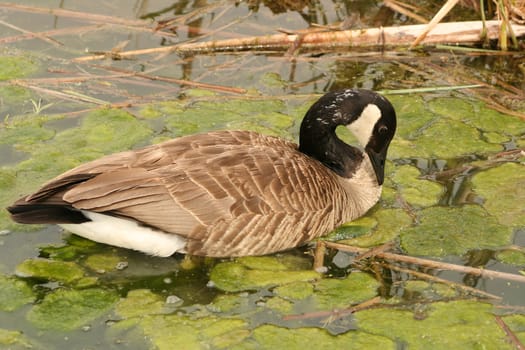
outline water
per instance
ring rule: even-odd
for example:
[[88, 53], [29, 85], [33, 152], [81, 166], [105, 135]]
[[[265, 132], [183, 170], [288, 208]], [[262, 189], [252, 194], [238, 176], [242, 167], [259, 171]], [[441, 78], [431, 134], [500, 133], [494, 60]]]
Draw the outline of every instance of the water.
[[[381, 19], [390, 25], [407, 23], [407, 18], [391, 12], [375, 2], [320, 2], [308, 9], [288, 10], [256, 2], [174, 2], [160, 1], [134, 3], [114, 1], [85, 4], [80, 1], [45, 2], [19, 1], [20, 4], [102, 14], [130, 20], [145, 19], [143, 24], [121, 26], [60, 12], [54, 14], [0, 7], [0, 19], [30, 32], [59, 31], [49, 35], [60, 43], [41, 38], [21, 40], [19, 30], [7, 27], [0, 38], [15, 37], [3, 49], [3, 54], [30, 57], [38, 62], [37, 69], [24, 81], [24, 93], [9, 98], [5, 92], [0, 108], [4, 129], [19, 128], [21, 120], [33, 121], [52, 133], [42, 135], [32, 126], [14, 141], [0, 144], [0, 163], [2, 167], [1, 198], [3, 206], [63, 170], [75, 164], [115, 150], [99, 144], [119, 143], [113, 148], [143, 145], [176, 135], [218, 128], [242, 127], [278, 133], [287, 138], [297, 138], [298, 120], [316, 94], [343, 87], [360, 87], [378, 90], [467, 84], [481, 82], [505, 87], [505, 93], [491, 99], [491, 89], [461, 93], [450, 91], [392, 97], [398, 112], [400, 129], [396, 139], [414, 143], [416, 151], [425, 150], [426, 135], [444, 118], [451, 123], [463, 119], [454, 115], [458, 107], [438, 111], [436, 102], [443, 98], [471, 101], [474, 106], [464, 114], [479, 113], [480, 119], [472, 123], [480, 130], [477, 137], [487, 144], [485, 149], [452, 157], [406, 156], [406, 149], [393, 150], [389, 166], [392, 174], [409, 165], [420, 173], [406, 179], [392, 175], [381, 204], [368, 216], [381, 223], [381, 213], [391, 209], [404, 209], [388, 193], [403, 197], [416, 226], [425, 208], [444, 207], [460, 210], [463, 205], [483, 206], [486, 200], [473, 189], [472, 180], [477, 174], [500, 165], [487, 159], [499, 151], [523, 147], [525, 131], [519, 131], [520, 119], [510, 119], [508, 128], [491, 124], [486, 120], [501, 120], [501, 116], [485, 117], [487, 108], [478, 101], [495, 101], [510, 109], [519, 107], [519, 92], [524, 86], [519, 57], [475, 57], [448, 52], [412, 54], [406, 53], [378, 53], [365, 56], [344, 53], [286, 56], [276, 52], [238, 53], [186, 56], [159, 52], [147, 55], [133, 55], [117, 60], [108, 59], [78, 62], [72, 59], [120, 47], [125, 51], [158, 48], [201, 37], [206, 40], [276, 33], [276, 27], [291, 30], [305, 29], [311, 22], [327, 25], [344, 21], [346, 15], [358, 11], [365, 26]], [[28, 320], [28, 313], [58, 289], [100, 288], [113, 292], [124, 301], [132, 291], [148, 290], [161, 301], [149, 304], [154, 315], [175, 315], [191, 319], [210, 318], [217, 322], [232, 318], [244, 320], [247, 325], [219, 335], [234, 340], [266, 323], [298, 329], [307, 326], [329, 329], [331, 334], [344, 334], [359, 327], [351, 317], [328, 322], [323, 318], [283, 321], [283, 315], [314, 312], [323, 293], [300, 297], [281, 297], [273, 287], [252, 288], [238, 293], [222, 292], [209, 283], [211, 273], [216, 265], [229, 260], [209, 259], [186, 260], [181, 256], [163, 259], [101, 245], [93, 245], [68, 235], [55, 226], [46, 226], [33, 231], [9, 230], [0, 235], [0, 273], [11, 277], [23, 262], [33, 258], [72, 262], [83, 270], [86, 285], [44, 281], [40, 278], [20, 278], [32, 288], [36, 300], [10, 312], [0, 311], [0, 328], [19, 331], [37, 348], [144, 348], [151, 341], [162, 349], [165, 340], [145, 323], [114, 307], [75, 330], [46, 330]], [[137, 136], [109, 134], [109, 141], [78, 128], [90, 112], [101, 109], [100, 103], [112, 104], [130, 112], [149, 133]], [[377, 294], [392, 302], [398, 299], [409, 308], [416, 303], [429, 303], [450, 298], [436, 292], [432, 296], [406, 287], [412, 277], [377, 267], [375, 259], [358, 266], [377, 281]], [[266, 108], [274, 113], [272, 122], [263, 118], [271, 113], [249, 119], [239, 110], [230, 111], [228, 101], [251, 101], [245, 95], [223, 94], [213, 98], [206, 89], [196, 91], [185, 85], [155, 80], [156, 75], [176, 79], [255, 91], [269, 100], [286, 101]], [[454, 272], [425, 271], [453, 282], [475, 287], [503, 298], [495, 307], [511, 306], [511, 313], [523, 307], [523, 284], [501, 280], [477, 279]], [[506, 263], [496, 255], [508, 247], [492, 246], [488, 249], [470, 249], [459, 255], [451, 254], [432, 258], [462, 265], [481, 261], [486, 268], [518, 274], [524, 263]], [[326, 255], [327, 277], [342, 280], [355, 270], [352, 254], [331, 251]], [[61, 148], [55, 141], [70, 129], [79, 134], [66, 147], [79, 147], [71, 152], [60, 150], [59, 157], [46, 164], [24, 162], [33, 161], [38, 149], [52, 150]], [[439, 184], [442, 190], [434, 201], [427, 191], [420, 194], [433, 204], [422, 204], [403, 191], [421, 179]], [[197, 118], [194, 114], [207, 108], [201, 101], [217, 103], [221, 116], [209, 112], [210, 122], [190, 127], [172, 118], [175, 113], [188, 113], [188, 123]], [[276, 255], [276, 259], [295, 259], [295, 269], [309, 269], [312, 262], [309, 247]], [[523, 227], [518, 223], [512, 226], [512, 237], [507, 244], [524, 248]], [[201, 335], [200, 342], [217, 349], [228, 342], [215, 335]], [[92, 267], [116, 256], [121, 268], [98, 271]], [[154, 32], [149, 21], [173, 20], [170, 31]], [[418, 130], [410, 131], [411, 113], [427, 118]], [[101, 134], [116, 127], [109, 118], [101, 126]], [[524, 159], [518, 157], [504, 161], [515, 165]], [[469, 136], [468, 123], [457, 129]], [[13, 86], [13, 80], [1, 84], [0, 89]], [[134, 140], [131, 144], [116, 142], [127, 137]], [[321, 287], [297, 282], [304, 289]], [[210, 329], [208, 324], [195, 326], [204, 332]], [[448, 141], [453, 149], [459, 141], [453, 138]], [[5, 215], [0, 218], [3, 226], [9, 227]], [[13, 177], [23, 185], [11, 186]], [[144, 73], [143, 77], [132, 76], [130, 72]], [[160, 331], [166, 325], [158, 317]], [[455, 19], [462, 15], [463, 10], [454, 13]], [[179, 100], [181, 105], [164, 103]], [[399, 234], [391, 238], [399, 244]], [[141, 324], [134, 328], [126, 322]], [[34, 138], [34, 143], [28, 142], [25, 137]]]

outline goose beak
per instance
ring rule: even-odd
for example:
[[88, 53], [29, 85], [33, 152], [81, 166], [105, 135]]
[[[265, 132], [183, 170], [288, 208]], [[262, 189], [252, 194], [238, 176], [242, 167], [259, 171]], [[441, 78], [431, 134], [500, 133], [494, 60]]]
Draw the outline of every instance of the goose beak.
[[371, 161], [377, 179], [378, 185], [382, 185], [384, 181], [384, 170], [387, 150], [387, 146], [379, 152], [377, 152], [370, 148], [368, 148], [365, 150], [369, 157]]

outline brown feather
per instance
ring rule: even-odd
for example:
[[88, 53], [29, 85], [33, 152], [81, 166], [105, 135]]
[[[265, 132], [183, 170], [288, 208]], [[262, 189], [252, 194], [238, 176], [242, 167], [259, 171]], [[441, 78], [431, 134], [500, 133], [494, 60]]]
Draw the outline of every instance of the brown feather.
[[[336, 213], [331, 211], [334, 202], [344, 200], [345, 193], [332, 173], [317, 161], [297, 151], [296, 144], [272, 137], [241, 131], [222, 131], [177, 139], [136, 151], [129, 151], [104, 157], [71, 170], [44, 185], [41, 190], [28, 197], [27, 201], [42, 204], [53, 198], [55, 203], [81, 210], [86, 210], [131, 218], [145, 225], [188, 238], [187, 252], [191, 254], [219, 256], [262, 254], [295, 246], [325, 233], [348, 217], [344, 211]], [[57, 193], [61, 196], [57, 202]]]

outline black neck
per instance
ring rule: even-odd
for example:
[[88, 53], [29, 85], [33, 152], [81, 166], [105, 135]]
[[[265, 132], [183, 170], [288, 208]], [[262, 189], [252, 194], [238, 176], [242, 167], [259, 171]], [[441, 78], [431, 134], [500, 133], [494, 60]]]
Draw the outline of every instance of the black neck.
[[351, 178], [363, 158], [363, 154], [358, 148], [348, 145], [338, 138], [335, 131], [339, 124], [335, 119], [321, 120], [314, 115], [307, 114], [301, 125], [300, 134], [300, 143], [299, 150], [303, 153], [319, 161], [340, 176], [347, 178]]

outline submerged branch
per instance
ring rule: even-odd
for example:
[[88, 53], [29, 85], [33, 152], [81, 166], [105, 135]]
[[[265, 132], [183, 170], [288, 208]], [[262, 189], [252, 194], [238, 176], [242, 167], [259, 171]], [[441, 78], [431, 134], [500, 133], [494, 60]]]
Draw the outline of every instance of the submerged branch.
[[505, 333], [507, 337], [515, 348], [515, 349], [520, 350], [525, 350], [525, 346], [516, 335], [508, 326], [499, 315], [495, 315], [495, 320], [498, 325]]
[[[525, 276], [514, 274], [490, 270], [441, 262], [398, 254], [385, 252], [377, 252], [376, 256], [389, 260], [398, 261], [419, 265], [442, 270], [449, 270], [483, 277], [484, 278], [495, 278], [525, 283]], [[358, 253], [365, 253], [368, 249], [346, 245], [345, 244], [330, 242], [325, 242], [327, 247], [334, 248], [343, 251]]]
[[457, 283], [449, 281], [445, 279], [410, 269], [404, 268], [392, 264], [384, 263], [379, 264], [388, 269], [393, 270], [411, 275], [420, 279], [427, 280], [432, 282], [441, 283], [449, 286], [452, 288], [461, 290], [465, 292], [496, 300], [501, 300], [502, 298], [493, 294], [471, 287]]
[[340, 310], [324, 311], [313, 312], [301, 314], [291, 315], [287, 315], [283, 317], [283, 321], [298, 320], [303, 320], [307, 319], [324, 317], [328, 317], [327, 323], [336, 319], [341, 318], [350, 314], [363, 310], [367, 309], [380, 303], [382, 299], [378, 296], [371, 299], [351, 307], [345, 308]]

